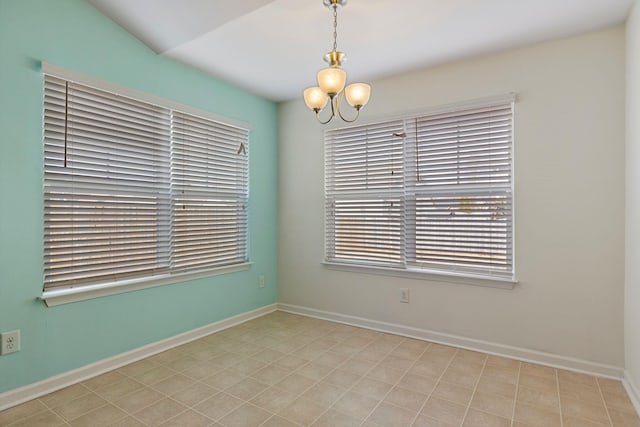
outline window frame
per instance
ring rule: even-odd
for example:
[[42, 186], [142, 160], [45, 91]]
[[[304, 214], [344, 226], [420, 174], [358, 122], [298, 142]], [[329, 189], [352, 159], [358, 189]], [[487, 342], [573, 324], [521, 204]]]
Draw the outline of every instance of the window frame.
[[[134, 277], [77, 286], [72, 285], [47, 288], [43, 287], [43, 291], [39, 299], [43, 300], [48, 306], [52, 306], [109, 295], [176, 283], [215, 275], [232, 273], [249, 269], [252, 264], [250, 259], [249, 192], [250, 171], [249, 166], [249, 150], [246, 146], [246, 189], [244, 245], [246, 257], [243, 261], [225, 265], [206, 266], [201, 268], [185, 269], [177, 272], [167, 271], [142, 277]], [[98, 79], [81, 74], [67, 69], [43, 62], [42, 67], [43, 78], [47, 75], [70, 82], [90, 87], [161, 107], [170, 110], [170, 115], [176, 112], [205, 119], [227, 127], [234, 127], [246, 131], [247, 136], [246, 143], [250, 142], [251, 124], [225, 117], [203, 110]], [[174, 217], [174, 213], [169, 211], [170, 221]], [[169, 203], [173, 205], [173, 196], [171, 196]], [[44, 169], [43, 171], [43, 192], [44, 190]]]
[[[448, 270], [436, 268], [422, 267], [408, 260], [411, 242], [415, 242], [415, 232], [410, 229], [412, 221], [406, 217], [411, 215], [410, 209], [411, 193], [415, 196], [418, 188], [409, 186], [407, 176], [412, 173], [411, 164], [415, 167], [416, 154], [404, 154], [405, 175], [403, 190], [405, 199], [403, 236], [404, 251], [402, 265], [381, 265], [371, 262], [342, 261], [330, 258], [330, 252], [335, 243], [329, 242], [328, 230], [331, 226], [327, 206], [325, 206], [324, 259], [322, 263], [326, 269], [357, 273], [461, 284], [508, 289], [512, 289], [518, 281], [516, 277], [515, 248], [515, 196], [514, 192], [515, 182], [515, 106], [518, 96], [514, 93], [477, 99], [438, 106], [432, 108], [375, 118], [356, 126], [368, 126], [397, 120], [408, 121], [419, 118], [500, 105], [511, 104], [511, 147], [510, 182], [509, 190], [511, 199], [510, 223], [511, 265], [510, 274], [494, 274], [481, 272]], [[330, 196], [328, 190], [327, 176], [330, 172], [327, 156], [325, 158], [325, 204], [327, 204]], [[327, 134], [355, 127], [350, 126], [332, 128], [325, 131], [324, 143], [327, 144]], [[330, 148], [325, 145], [325, 157]], [[415, 142], [415, 138], [408, 138]]]

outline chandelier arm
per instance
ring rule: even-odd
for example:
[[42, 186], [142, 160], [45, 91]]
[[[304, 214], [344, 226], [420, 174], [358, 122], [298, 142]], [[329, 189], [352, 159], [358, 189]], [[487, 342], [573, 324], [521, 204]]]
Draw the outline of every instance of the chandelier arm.
[[354, 118], [350, 119], [345, 118], [342, 113], [341, 110], [341, 106], [344, 96], [344, 90], [340, 95], [337, 101], [337, 115], [344, 121], [348, 123], [350, 123], [354, 122], [358, 119], [360, 110], [360, 108], [356, 108], [356, 114]]
[[319, 114], [321, 110], [318, 109], [314, 112], [316, 112], [316, 118], [320, 124], [324, 125], [329, 123], [336, 115], [335, 113], [334, 102], [334, 97], [330, 97], [331, 111], [331, 115], [324, 121], [320, 119], [320, 114]]

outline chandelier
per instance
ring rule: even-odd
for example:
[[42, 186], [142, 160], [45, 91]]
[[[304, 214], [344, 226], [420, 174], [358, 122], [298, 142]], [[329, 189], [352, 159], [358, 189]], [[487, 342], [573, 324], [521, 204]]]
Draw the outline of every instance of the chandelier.
[[[345, 88], [346, 78], [346, 73], [341, 67], [341, 63], [346, 59], [344, 53], [337, 50], [337, 23], [338, 7], [346, 5], [347, 0], [323, 0], [323, 4], [333, 10], [333, 50], [324, 56], [324, 60], [330, 65], [317, 73], [318, 87], [307, 88], [304, 92], [304, 100], [308, 108], [315, 112], [317, 120], [322, 124], [328, 124], [334, 117], [339, 116], [344, 122], [353, 122], [358, 118], [361, 108], [368, 103], [370, 96], [370, 85], [363, 83], [352, 83]], [[347, 102], [356, 112], [355, 116], [350, 119], [344, 117], [341, 111], [341, 105], [345, 96]], [[320, 113], [328, 103], [330, 104], [331, 114], [326, 120], [320, 119]]]

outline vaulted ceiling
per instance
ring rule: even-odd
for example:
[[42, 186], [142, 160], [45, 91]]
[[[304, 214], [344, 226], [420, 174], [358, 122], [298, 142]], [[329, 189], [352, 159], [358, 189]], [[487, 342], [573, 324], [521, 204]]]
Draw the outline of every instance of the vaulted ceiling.
[[[318, 0], [86, 0], [159, 54], [176, 60], [275, 101], [281, 101], [300, 96], [304, 88], [315, 85], [315, 73], [326, 65], [321, 57], [332, 48], [332, 13]], [[347, 54], [349, 60], [343, 65], [351, 82], [375, 79], [419, 68], [590, 31], [624, 22], [633, 0], [405, 0], [401, 1], [365, 0], [350, 0], [347, 5], [339, 10], [338, 33], [338, 48]]]

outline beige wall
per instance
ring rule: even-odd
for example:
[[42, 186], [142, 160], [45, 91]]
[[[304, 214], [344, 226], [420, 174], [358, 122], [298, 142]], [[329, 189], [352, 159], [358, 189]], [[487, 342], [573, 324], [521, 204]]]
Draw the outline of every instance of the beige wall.
[[625, 361], [628, 377], [635, 386], [636, 390], [640, 390], [640, 2], [635, 0], [635, 5], [627, 21], [627, 124], [626, 167], [626, 275], [625, 304]]
[[[560, 355], [619, 367], [623, 366], [624, 205], [624, 75], [624, 27], [617, 28], [472, 59], [372, 82], [372, 101], [363, 112], [361, 121], [433, 106], [513, 92], [518, 94], [515, 121], [515, 201], [516, 273], [520, 283], [512, 290], [508, 290], [327, 270], [323, 265], [323, 129], [299, 99], [280, 105], [280, 169], [279, 302], [286, 303]], [[399, 304], [399, 287], [411, 288], [411, 304]]]

